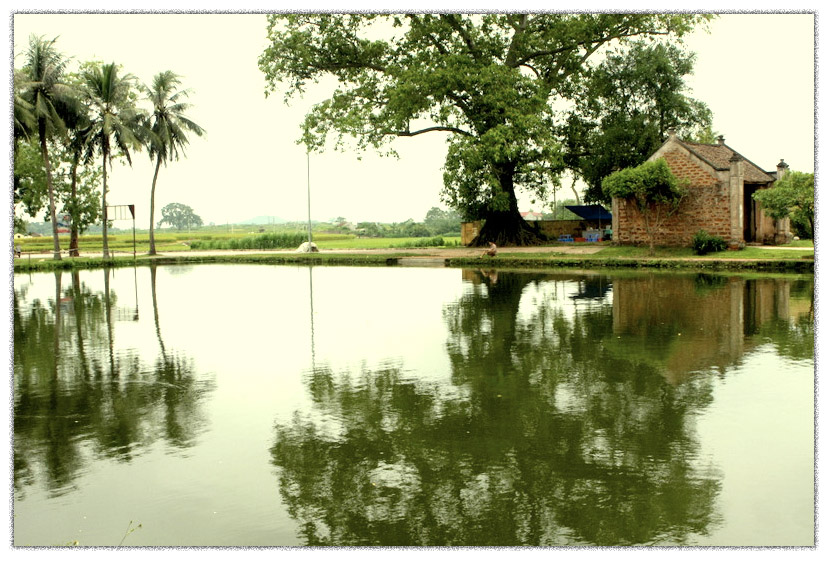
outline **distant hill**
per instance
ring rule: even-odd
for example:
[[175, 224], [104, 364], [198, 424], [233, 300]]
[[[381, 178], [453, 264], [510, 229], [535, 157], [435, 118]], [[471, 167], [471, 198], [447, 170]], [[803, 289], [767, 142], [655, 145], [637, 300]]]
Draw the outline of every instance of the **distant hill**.
[[283, 224], [289, 221], [278, 217], [272, 216], [256, 216], [256, 217], [240, 222], [237, 224], [248, 225], [255, 225], [278, 224]]

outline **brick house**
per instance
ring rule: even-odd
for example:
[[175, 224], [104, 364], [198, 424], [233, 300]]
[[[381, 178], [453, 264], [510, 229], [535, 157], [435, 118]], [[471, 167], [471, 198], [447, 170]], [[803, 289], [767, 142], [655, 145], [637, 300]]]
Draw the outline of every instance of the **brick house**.
[[[788, 167], [782, 159], [775, 172], [766, 172], [726, 145], [721, 135], [717, 144], [704, 144], [682, 141], [671, 130], [667, 141], [650, 157], [649, 162], [663, 157], [677, 178], [689, 180], [688, 188], [689, 194], [675, 214], [668, 218], [656, 234], [656, 244], [668, 246], [690, 246], [695, 233], [701, 229], [726, 240], [733, 249], [749, 243], [781, 244], [792, 240], [788, 219], [775, 220], [765, 215], [762, 208], [752, 197], [757, 190], [771, 188], [776, 180], [783, 177]], [[612, 224], [614, 240], [621, 244], [644, 244], [648, 241], [642, 217], [632, 202], [612, 198]]]

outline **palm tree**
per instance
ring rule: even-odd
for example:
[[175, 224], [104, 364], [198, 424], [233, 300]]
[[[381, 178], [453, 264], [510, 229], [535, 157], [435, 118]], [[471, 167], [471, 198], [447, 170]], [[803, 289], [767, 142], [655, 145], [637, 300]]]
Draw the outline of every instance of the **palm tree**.
[[[22, 71], [14, 68], [13, 83], [14, 98], [13, 103], [13, 155], [14, 159], [13, 168], [13, 195], [15, 203], [21, 195], [21, 178], [18, 174], [16, 169], [20, 141], [29, 141], [37, 125], [32, 106], [25, 98], [22, 87], [25, 77]], [[23, 225], [22, 219], [14, 216], [15, 232], [18, 227]]]
[[103, 258], [108, 260], [109, 256], [107, 233], [108, 221], [106, 200], [107, 190], [107, 163], [111, 164], [115, 151], [124, 156], [131, 166], [130, 150], [140, 150], [142, 146], [140, 139], [141, 134], [140, 115], [133, 102], [132, 90], [135, 79], [130, 73], [120, 77], [116, 63], [94, 65], [82, 73], [86, 96], [90, 111], [89, 116], [89, 130], [86, 147], [86, 155], [89, 159], [96, 153], [101, 154], [103, 167], [102, 204], [103, 243]]
[[78, 186], [78, 169], [81, 164], [84, 150], [90, 131], [86, 113], [71, 132], [67, 142], [67, 151], [71, 158], [70, 167], [70, 193], [67, 207], [69, 207], [69, 213], [73, 218], [70, 227], [70, 236], [69, 255], [72, 257], [79, 257], [79, 237]]
[[205, 130], [183, 114], [192, 106], [184, 101], [189, 95], [189, 90], [177, 90], [181, 82], [178, 75], [168, 70], [155, 75], [151, 87], [143, 86], [142, 90], [147, 98], [152, 104], [153, 110], [149, 118], [148, 128], [150, 132], [147, 144], [150, 159], [156, 161], [151, 190], [149, 238], [150, 242], [149, 255], [156, 255], [154, 235], [154, 212], [155, 194], [158, 174], [162, 163], [166, 166], [169, 160], [178, 160], [179, 154], [184, 155], [184, 149], [188, 142], [187, 133], [191, 132], [199, 136], [204, 135]]
[[13, 77], [14, 95], [14, 127], [13, 131], [14, 135], [15, 147], [18, 140], [27, 140], [36, 129], [37, 125], [37, 121], [35, 117], [32, 104], [27, 101], [23, 89], [23, 84], [27, 81], [25, 75], [22, 71], [15, 69]]
[[[46, 176], [50, 216], [52, 224], [54, 247], [54, 259], [61, 260], [51, 165], [47, 144], [50, 138], [65, 134], [67, 128], [64, 120], [77, 110], [78, 103], [75, 89], [62, 81], [68, 60], [54, 47], [56, 39], [48, 40], [32, 35], [30, 39], [24, 67], [20, 75], [21, 96], [26, 104], [15, 104], [15, 132], [18, 131], [18, 108], [25, 109], [29, 107], [35, 119]], [[21, 123], [25, 123], [25, 113], [20, 113]]]

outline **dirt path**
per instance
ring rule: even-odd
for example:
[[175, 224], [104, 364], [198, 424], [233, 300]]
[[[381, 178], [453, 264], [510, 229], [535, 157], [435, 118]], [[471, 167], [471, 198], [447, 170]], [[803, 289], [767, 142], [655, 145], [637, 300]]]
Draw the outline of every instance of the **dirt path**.
[[[384, 255], [403, 254], [414, 257], [435, 257], [444, 258], [477, 257], [483, 253], [483, 248], [475, 248], [459, 247], [457, 248], [379, 248], [365, 249], [351, 248], [321, 249], [319, 253], [328, 254], [373, 254]], [[588, 255], [596, 253], [601, 250], [603, 246], [578, 244], [571, 246], [511, 247], [499, 248], [499, 255], [527, 253], [543, 253], [573, 255]], [[160, 252], [158, 256], [193, 255], [238, 255], [251, 254], [295, 254], [295, 250], [282, 250], [195, 250], [164, 252]], [[81, 252], [81, 257], [100, 257], [100, 252]], [[133, 252], [112, 252], [117, 256], [131, 256]], [[45, 253], [37, 257], [50, 257], [52, 253]]]
[[[479, 257], [483, 252], [483, 248], [454, 247], [456, 248], [377, 248], [367, 249], [349, 248], [323, 249], [319, 252], [326, 254], [362, 254], [389, 255], [400, 254], [415, 258], [419, 257], [428, 258], [460, 258]], [[585, 243], [577, 243], [570, 245], [523, 247], [507, 247], [498, 249], [498, 256], [522, 254], [579, 255], [591, 255], [600, 251], [607, 246]], [[293, 254], [297, 252], [293, 249], [281, 249], [279, 250], [194, 250], [162, 252], [158, 256], [193, 255], [202, 255], [209, 256], [216, 255]], [[759, 249], [778, 250], [776, 249], [806, 250], [810, 248], [770, 246], [754, 246]], [[30, 255], [30, 259], [43, 259], [51, 257], [51, 251]], [[100, 252], [82, 252], [80, 257], [100, 257]], [[133, 252], [113, 252], [115, 256], [131, 256]]]
[[[455, 258], [460, 257], [479, 257], [483, 252], [485, 248], [474, 248], [460, 247], [458, 248], [420, 248], [416, 249], [408, 248], [362, 249], [321, 249], [322, 253], [374, 254], [393, 254], [397, 253], [429, 257]], [[575, 245], [571, 246], [510, 247], [498, 249], [498, 255], [528, 253], [542, 253], [576, 255], [588, 255], [600, 252], [603, 246], [589, 245]]]

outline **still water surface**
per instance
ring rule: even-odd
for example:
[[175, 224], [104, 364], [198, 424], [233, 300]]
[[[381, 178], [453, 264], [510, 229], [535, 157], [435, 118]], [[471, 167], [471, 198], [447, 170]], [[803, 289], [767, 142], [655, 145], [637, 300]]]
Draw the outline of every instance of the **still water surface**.
[[812, 276], [744, 277], [734, 275], [482, 271], [447, 269], [198, 265], [14, 275], [13, 432], [15, 545], [126, 545], [130, 546], [401, 545], [812, 545], [814, 541], [814, 288]]

